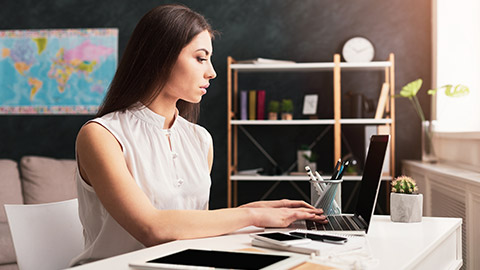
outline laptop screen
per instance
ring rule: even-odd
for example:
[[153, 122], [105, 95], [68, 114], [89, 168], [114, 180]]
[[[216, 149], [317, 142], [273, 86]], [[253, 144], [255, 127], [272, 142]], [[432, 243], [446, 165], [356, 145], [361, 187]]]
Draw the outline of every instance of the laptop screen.
[[373, 135], [370, 140], [370, 143], [367, 155], [362, 178], [361, 185], [355, 210], [355, 214], [361, 216], [369, 225], [376, 203], [376, 201], [379, 190], [382, 170], [386, 151], [389, 139], [389, 135]]

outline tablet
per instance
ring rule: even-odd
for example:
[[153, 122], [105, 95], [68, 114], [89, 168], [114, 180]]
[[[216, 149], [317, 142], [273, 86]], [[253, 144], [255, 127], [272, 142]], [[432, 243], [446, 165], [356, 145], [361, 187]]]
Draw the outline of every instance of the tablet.
[[304, 255], [276, 254], [272, 254], [257, 252], [229, 251], [194, 249], [187, 249], [163, 256], [148, 261], [129, 263], [130, 266], [137, 269], [261, 269], [265, 270], [276, 269], [289, 269], [298, 265], [306, 261], [309, 257]]

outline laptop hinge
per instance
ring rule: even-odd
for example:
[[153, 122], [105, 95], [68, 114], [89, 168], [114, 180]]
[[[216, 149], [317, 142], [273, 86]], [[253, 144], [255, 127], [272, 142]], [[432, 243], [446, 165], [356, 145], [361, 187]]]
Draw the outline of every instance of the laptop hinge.
[[361, 215], [354, 214], [354, 215], [362, 224], [362, 228], [360, 229], [364, 229], [368, 228], [368, 224], [367, 223]]

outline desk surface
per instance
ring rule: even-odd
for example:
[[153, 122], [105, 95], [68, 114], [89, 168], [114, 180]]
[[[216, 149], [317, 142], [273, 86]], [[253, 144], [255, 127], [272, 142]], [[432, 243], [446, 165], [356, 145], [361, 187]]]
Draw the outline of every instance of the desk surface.
[[[389, 216], [374, 216], [369, 233], [366, 237], [372, 256], [379, 260], [379, 264], [373, 269], [459, 269], [462, 264], [461, 247], [461, 218], [442, 218], [424, 217], [421, 223], [392, 223]], [[238, 232], [227, 235], [216, 237], [176, 241], [144, 249], [80, 266], [73, 269], [115, 269], [122, 270], [133, 269], [128, 266], [129, 262], [143, 260], [148, 260], [173, 251], [188, 248], [219, 249], [224, 250], [235, 250], [247, 248], [251, 248], [251, 239], [248, 233], [259, 232], [264, 230], [256, 227], [249, 227]]]

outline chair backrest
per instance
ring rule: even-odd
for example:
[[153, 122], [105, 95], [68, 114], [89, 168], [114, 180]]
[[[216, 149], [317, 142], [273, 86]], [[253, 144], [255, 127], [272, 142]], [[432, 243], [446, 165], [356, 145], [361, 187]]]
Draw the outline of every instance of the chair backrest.
[[5, 208], [17, 258], [19, 269], [24, 270], [37, 269], [35, 270], [47, 269], [52, 270], [66, 268], [74, 257], [80, 254], [83, 249], [83, 243], [82, 226], [78, 214], [78, 199], [74, 199], [66, 201], [42, 204], [22, 205], [5, 205]]

